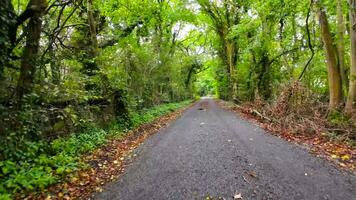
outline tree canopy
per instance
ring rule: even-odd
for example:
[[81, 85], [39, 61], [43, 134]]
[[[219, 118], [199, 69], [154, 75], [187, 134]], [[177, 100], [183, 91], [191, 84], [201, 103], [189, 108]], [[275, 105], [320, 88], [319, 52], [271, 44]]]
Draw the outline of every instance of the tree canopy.
[[0, 137], [3, 145], [0, 149], [0, 159], [19, 159], [27, 153], [33, 142], [49, 143], [55, 139], [69, 136], [90, 126], [105, 126], [114, 120], [133, 125], [133, 113], [164, 103], [178, 102], [207, 95], [214, 95], [219, 98], [238, 102], [274, 102], [284, 92], [288, 91], [288, 98], [296, 94], [287, 89], [300, 83], [314, 99], [326, 104], [328, 112], [337, 112], [349, 117], [355, 116], [356, 102], [356, 0], [338, 0], [334, 1], [322, 0], [171, 0], [2, 0], [0, 8]]

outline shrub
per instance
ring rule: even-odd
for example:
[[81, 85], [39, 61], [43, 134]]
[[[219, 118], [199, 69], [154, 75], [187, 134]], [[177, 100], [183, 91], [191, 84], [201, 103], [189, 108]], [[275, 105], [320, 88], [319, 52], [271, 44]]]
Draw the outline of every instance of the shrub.
[[110, 137], [122, 137], [130, 129], [135, 128], [143, 124], [152, 122], [158, 117], [166, 114], [190, 103], [190, 101], [184, 101], [184, 102], [159, 105], [149, 109], [145, 109], [140, 112], [130, 112], [129, 121], [122, 119], [118, 119], [110, 124], [106, 129], [91, 126], [87, 127], [80, 133], [68, 135], [68, 137], [55, 139], [49, 142], [44, 140], [34, 142], [27, 140], [21, 143], [22, 147], [18, 149], [13, 148], [11, 155], [7, 156], [5, 160], [0, 161], [0, 200], [4, 200], [11, 199], [11, 194], [43, 189], [47, 187], [51, 184], [55, 183], [64, 178], [70, 173], [84, 166], [80, 161], [80, 155], [90, 152], [107, 142]]

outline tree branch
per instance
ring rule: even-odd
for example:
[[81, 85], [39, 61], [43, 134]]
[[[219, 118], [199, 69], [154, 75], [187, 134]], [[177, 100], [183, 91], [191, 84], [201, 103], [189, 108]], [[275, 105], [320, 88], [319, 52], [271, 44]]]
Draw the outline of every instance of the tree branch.
[[302, 72], [298, 78], [298, 80], [301, 80], [307, 68], [313, 59], [313, 58], [315, 54], [313, 46], [311, 40], [310, 32], [309, 27], [309, 20], [311, 12], [311, 9], [313, 4], [313, 0], [311, 0], [310, 3], [307, 14], [306, 21], [306, 30], [308, 38], [308, 45], [311, 52], [312, 53], [311, 56], [308, 61], [304, 67]]
[[269, 65], [270, 65], [282, 56], [289, 53], [299, 50], [301, 48], [294, 48], [283, 52], [272, 59], [270, 60]]

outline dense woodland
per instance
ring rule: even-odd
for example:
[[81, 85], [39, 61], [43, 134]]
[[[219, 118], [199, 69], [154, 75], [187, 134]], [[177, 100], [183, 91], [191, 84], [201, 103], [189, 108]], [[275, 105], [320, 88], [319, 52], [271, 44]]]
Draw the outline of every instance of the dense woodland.
[[[334, 0], [177, 0], [2, 0], [0, 6], [0, 135], [1, 142], [0, 153], [0, 193], [10, 198], [8, 194], [28, 190], [38, 190], [58, 181], [62, 175], [79, 168], [75, 162], [79, 152], [83, 153], [98, 145], [114, 127], [121, 132], [188, 103], [167, 104], [209, 95], [238, 103], [251, 102], [255, 105], [263, 105], [265, 109], [276, 106], [284, 112], [294, 112], [296, 108], [305, 109], [298, 114], [313, 115], [313, 119], [319, 118], [331, 122], [342, 130], [337, 134], [347, 134], [348, 139], [355, 139], [356, 80], [356, 0]], [[83, 146], [83, 141], [89, 141], [93, 140], [86, 149], [79, 149], [73, 146]]]

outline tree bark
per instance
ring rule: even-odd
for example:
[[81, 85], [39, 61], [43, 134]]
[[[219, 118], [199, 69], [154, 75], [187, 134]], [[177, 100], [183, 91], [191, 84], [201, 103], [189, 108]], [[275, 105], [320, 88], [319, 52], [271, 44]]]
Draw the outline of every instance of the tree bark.
[[[270, 99], [272, 95], [271, 82], [271, 65], [273, 62], [269, 56], [269, 52], [268, 50], [270, 43], [269, 43], [271, 35], [271, 30], [268, 21], [264, 15], [262, 25], [262, 35], [260, 47], [259, 51], [259, 55], [260, 59], [257, 65], [256, 73], [257, 75], [257, 81], [256, 79], [257, 84], [256, 86], [257, 88], [256, 93], [258, 98], [262, 98], [264, 100], [268, 100]], [[282, 54], [279, 56], [283, 56]]]
[[91, 58], [91, 59], [96, 57], [97, 55], [98, 44], [97, 39], [97, 35], [96, 24], [93, 12], [92, 3], [93, 5], [92, 0], [88, 0], [87, 3], [87, 14], [89, 27], [90, 39], [90, 44], [91, 42], [89, 49], [90, 47], [89, 54]]
[[226, 53], [227, 60], [227, 64], [230, 78], [230, 90], [231, 92], [230, 97], [232, 100], [236, 100], [237, 98], [237, 77], [236, 73], [237, 57], [237, 48], [235, 42], [231, 41], [227, 41], [226, 44], [226, 49], [227, 55]]
[[35, 75], [39, 47], [39, 43], [41, 35], [42, 27], [42, 22], [41, 18], [44, 13], [47, 6], [46, 0], [31, 0], [28, 5], [26, 9], [30, 9], [34, 12], [33, 15], [30, 19], [26, 29], [27, 29], [26, 43], [23, 54], [21, 59], [21, 63], [20, 76], [18, 80], [16, 92], [17, 92], [17, 97], [19, 101], [23, 98], [23, 96], [31, 92]]
[[0, 44], [0, 81], [2, 81], [4, 67], [7, 66], [10, 59], [11, 53], [12, 40], [11, 35], [11, 28], [15, 26], [16, 22], [15, 18], [16, 18], [11, 0], [3, 0], [0, 5], [0, 39], [1, 37]]
[[321, 32], [321, 36], [324, 44], [324, 49], [326, 56], [326, 60], [328, 68], [329, 93], [329, 109], [334, 110], [332, 109], [336, 109], [341, 105], [342, 101], [342, 89], [341, 78], [339, 70], [337, 63], [336, 51], [333, 45], [333, 39], [330, 30], [327, 17], [325, 12], [320, 5], [319, 10], [319, 16]]
[[350, 5], [350, 31], [351, 51], [351, 63], [350, 70], [349, 87], [349, 91], [347, 100], [345, 108], [346, 113], [351, 113], [355, 111], [356, 107], [356, 0], [351, 0], [349, 1]]
[[347, 91], [348, 87], [348, 82], [347, 77], [345, 71], [345, 42], [344, 35], [346, 28], [344, 20], [343, 11], [342, 0], [337, 0], [337, 45], [338, 63], [339, 69], [342, 81], [342, 84], [345, 92]]
[[86, 44], [89, 46], [85, 47], [86, 53], [82, 62], [83, 64], [82, 73], [89, 77], [86, 79], [85, 88], [88, 91], [92, 91], [96, 90], [98, 93], [98, 89], [97, 84], [96, 84], [90, 81], [90, 77], [97, 75], [100, 70], [96, 61], [97, 60], [95, 60], [98, 54], [97, 28], [96, 19], [95, 21], [93, 5], [93, 0], [88, 0], [86, 1], [87, 5], [87, 23], [89, 28], [87, 33], [89, 37], [88, 38]]

